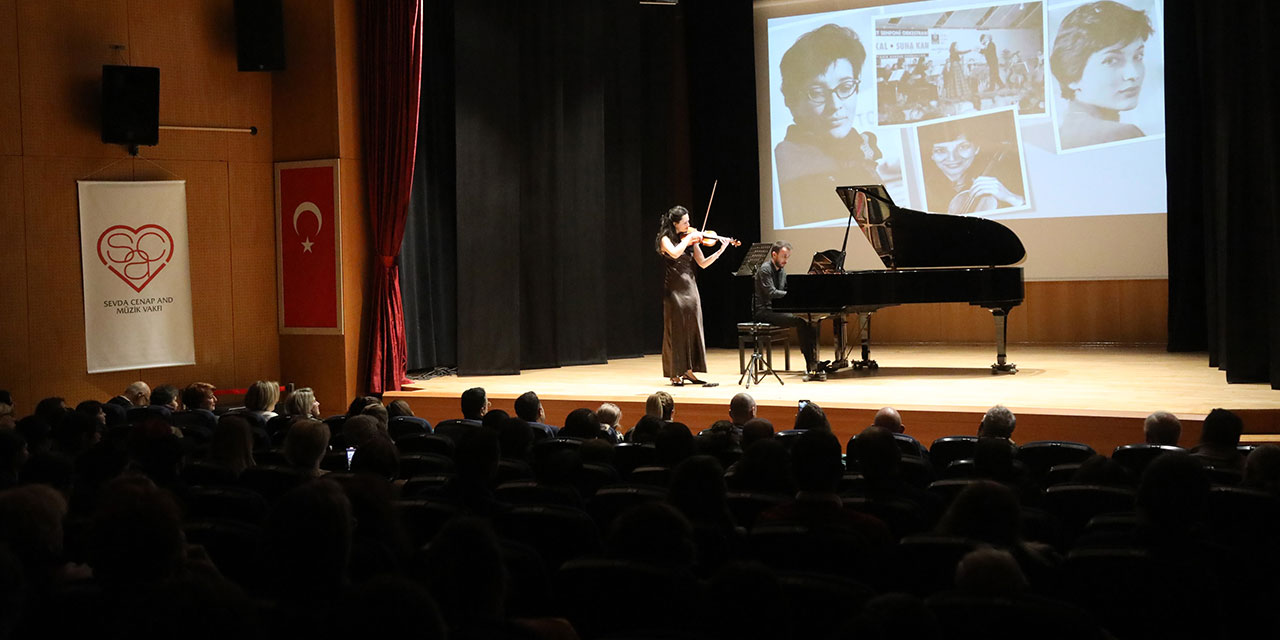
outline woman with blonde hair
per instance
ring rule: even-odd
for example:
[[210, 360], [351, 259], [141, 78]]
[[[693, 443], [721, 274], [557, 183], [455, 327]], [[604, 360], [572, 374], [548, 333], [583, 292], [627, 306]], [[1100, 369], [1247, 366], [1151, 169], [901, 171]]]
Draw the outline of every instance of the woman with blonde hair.
[[308, 387], [303, 387], [294, 390], [285, 401], [284, 406], [287, 415], [292, 417], [297, 416], [304, 416], [320, 419], [320, 405], [312, 389]]
[[260, 381], [253, 382], [246, 392], [244, 399], [244, 406], [246, 411], [257, 414], [265, 420], [278, 416], [273, 409], [279, 400], [279, 385], [277, 381]]

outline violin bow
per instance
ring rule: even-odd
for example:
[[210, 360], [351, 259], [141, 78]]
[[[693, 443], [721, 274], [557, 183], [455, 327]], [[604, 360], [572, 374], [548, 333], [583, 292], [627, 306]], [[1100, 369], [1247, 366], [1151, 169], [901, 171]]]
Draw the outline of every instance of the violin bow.
[[708, 203], [706, 211], [704, 215], [704, 222], [700, 230], [701, 231], [705, 231], [709, 218], [709, 214], [711, 206], [718, 183], [718, 178], [713, 183], [713, 187]]

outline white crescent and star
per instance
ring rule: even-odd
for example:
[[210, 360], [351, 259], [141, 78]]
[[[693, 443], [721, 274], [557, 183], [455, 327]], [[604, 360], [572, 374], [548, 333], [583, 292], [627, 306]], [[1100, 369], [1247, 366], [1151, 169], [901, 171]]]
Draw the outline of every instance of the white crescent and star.
[[[296, 235], [302, 235], [298, 229], [298, 221], [300, 216], [304, 213], [313, 213], [317, 222], [317, 235], [323, 226], [323, 220], [322, 215], [318, 207], [313, 203], [308, 201], [298, 205], [293, 214], [292, 221], [292, 225]], [[310, 241], [310, 237], [307, 235], [301, 243], [304, 252], [312, 252], [312, 247], [315, 243]]]

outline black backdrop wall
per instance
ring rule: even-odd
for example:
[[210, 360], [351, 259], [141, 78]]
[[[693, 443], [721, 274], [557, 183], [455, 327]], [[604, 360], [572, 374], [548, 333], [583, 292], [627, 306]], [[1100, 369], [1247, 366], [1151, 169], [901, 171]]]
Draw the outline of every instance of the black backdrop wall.
[[1280, 227], [1276, 221], [1280, 205], [1276, 156], [1280, 149], [1275, 119], [1280, 110], [1280, 49], [1273, 32], [1280, 19], [1280, 7], [1270, 0], [1241, 0], [1225, 4], [1168, 0], [1166, 9], [1169, 212], [1169, 266], [1170, 272], [1169, 349], [1180, 351], [1209, 350], [1209, 365], [1225, 370], [1228, 382], [1267, 382], [1280, 389]]
[[[653, 245], [659, 214], [674, 204], [686, 204], [699, 222], [714, 179], [721, 180], [712, 215], [715, 230], [747, 240], [759, 237], [751, 6], [749, 1], [684, 0], [678, 7], [642, 6], [633, 0], [462, 0], [427, 4], [427, 54], [415, 193], [402, 258], [410, 369], [455, 365], [462, 374], [517, 373], [520, 369], [597, 362], [659, 351], [661, 342], [661, 263]], [[708, 343], [731, 345], [741, 307], [730, 293], [729, 280], [743, 253], [732, 249], [700, 277]]]

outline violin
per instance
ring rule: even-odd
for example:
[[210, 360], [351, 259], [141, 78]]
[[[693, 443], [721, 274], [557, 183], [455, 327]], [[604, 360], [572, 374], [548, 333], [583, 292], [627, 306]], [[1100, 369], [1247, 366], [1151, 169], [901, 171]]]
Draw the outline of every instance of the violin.
[[730, 237], [720, 236], [714, 231], [709, 230], [700, 232], [702, 238], [701, 242], [703, 246], [711, 247], [715, 245], [717, 241], [721, 241], [733, 246], [739, 246], [741, 245], [740, 241]]

